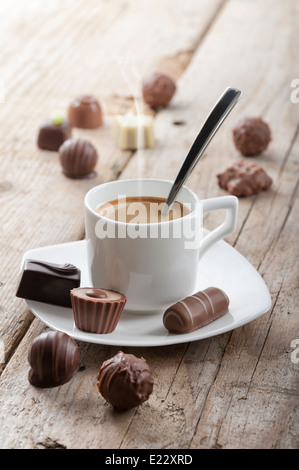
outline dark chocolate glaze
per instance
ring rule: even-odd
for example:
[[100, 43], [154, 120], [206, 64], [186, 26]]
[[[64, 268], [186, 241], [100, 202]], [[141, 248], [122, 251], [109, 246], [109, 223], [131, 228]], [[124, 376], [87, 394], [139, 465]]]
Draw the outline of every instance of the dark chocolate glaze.
[[144, 358], [138, 358], [131, 354], [124, 354], [121, 350], [113, 357], [102, 364], [98, 376], [98, 389], [101, 394], [116, 410], [123, 411], [138, 406], [148, 399], [153, 390], [154, 383], [151, 370]]
[[228, 312], [229, 300], [224, 291], [215, 287], [210, 287], [184, 299], [171, 306], [164, 312], [163, 319], [164, 325], [169, 332], [177, 334], [188, 333], [197, 329], [215, 320]]
[[28, 352], [28, 361], [31, 367], [28, 374], [29, 382], [34, 386], [42, 388], [47, 388], [59, 386], [71, 380], [78, 366], [80, 355], [79, 348], [75, 341], [67, 334], [57, 331], [48, 331], [35, 338]]

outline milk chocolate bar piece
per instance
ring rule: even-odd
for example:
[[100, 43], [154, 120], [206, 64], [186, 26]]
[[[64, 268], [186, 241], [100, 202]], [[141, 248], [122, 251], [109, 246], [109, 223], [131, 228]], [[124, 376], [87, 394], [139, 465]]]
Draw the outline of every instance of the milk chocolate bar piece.
[[154, 144], [154, 124], [153, 117], [149, 115], [135, 115], [131, 113], [127, 113], [126, 115], [119, 115], [115, 117], [112, 135], [119, 148], [122, 150], [132, 150], [140, 148], [151, 148]]
[[71, 307], [70, 291], [74, 288], [79, 287], [80, 283], [81, 273], [77, 267], [70, 264], [63, 264], [63, 265], [28, 259], [24, 263], [19, 285], [17, 291], [16, 296], [22, 298], [65, 307]]
[[164, 325], [169, 332], [178, 334], [187, 333], [200, 328], [222, 316], [228, 312], [229, 299], [225, 292], [218, 288], [214, 287], [210, 287], [206, 289], [198, 292], [180, 301], [168, 308], [164, 313], [163, 320]]

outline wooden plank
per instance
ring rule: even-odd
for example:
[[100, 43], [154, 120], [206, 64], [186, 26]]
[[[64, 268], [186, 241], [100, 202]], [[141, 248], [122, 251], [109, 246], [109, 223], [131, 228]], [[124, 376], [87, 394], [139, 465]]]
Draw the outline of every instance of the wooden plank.
[[[273, 310], [269, 314], [234, 332], [226, 349], [217, 378], [210, 390], [196, 433], [192, 442], [192, 447], [199, 448], [205, 447], [238, 448], [298, 448], [299, 441], [298, 402], [298, 364], [292, 361], [292, 341], [297, 338], [299, 333], [297, 316], [298, 304], [298, 266], [292, 261], [288, 266], [284, 266], [285, 275], [281, 281], [279, 292], [273, 296]], [[277, 242], [277, 248], [271, 251], [269, 258], [276, 260], [275, 266], [271, 266], [271, 277], [278, 279], [282, 264], [278, 259], [279, 250], [283, 250], [286, 262], [294, 256], [294, 245], [298, 247], [297, 237], [298, 215], [298, 196], [295, 204]], [[292, 279], [292, 286], [287, 282]]]
[[[1, 40], [5, 54], [2, 61], [3, 77], [11, 100], [26, 93], [29, 98], [47, 97], [52, 107], [59, 107], [63, 110], [73, 96], [83, 91], [95, 93], [101, 100], [107, 113], [113, 99], [131, 97], [133, 93], [140, 94], [140, 78], [158, 67], [177, 78], [187, 65], [188, 60], [181, 64], [175, 57], [185, 55], [190, 59], [195, 49], [224, 0], [202, 1], [191, 0], [184, 5], [177, 0], [165, 0], [162, 5], [158, 0], [147, 2], [138, 2], [119, 0], [112, 2], [78, 0], [76, 3], [68, 1], [62, 6], [55, 3], [44, 8], [37, 2], [32, 2], [29, 10], [20, 0], [16, 2], [17, 14], [9, 17]], [[2, 2], [2, 15], [6, 14], [7, 4]], [[18, 47], [20, 43], [26, 44], [26, 53]], [[14, 40], [17, 31], [18, 41]], [[31, 35], [33, 27], [36, 34]], [[164, 60], [170, 65], [165, 66]]]
[[[39, 1], [25, 2], [15, 0], [13, 14], [10, 2], [2, 2], [0, 6], [1, 16], [6, 18], [4, 32], [0, 36], [0, 44], [3, 51], [1, 78], [5, 84], [6, 100], [0, 107], [1, 133], [0, 153], [1, 157], [0, 216], [2, 222], [0, 255], [2, 292], [0, 337], [5, 344], [6, 362], [33, 319], [32, 314], [25, 309], [23, 300], [15, 298], [18, 271], [23, 253], [31, 248], [80, 239], [84, 236], [83, 199], [89, 188], [104, 181], [117, 178], [130, 157], [132, 152], [119, 152], [111, 138], [111, 104], [115, 113], [120, 103], [112, 101], [115, 93], [126, 96], [128, 92], [123, 74], [132, 75], [132, 66], [141, 63], [140, 75], [166, 56], [174, 56], [182, 50], [193, 50], [223, 0], [201, 2], [199, 6], [194, 0], [187, 6], [181, 7], [179, 2], [172, 2], [172, 14], [165, 8], [157, 8], [158, 1], [149, 2], [145, 12], [141, 4], [131, 1], [118, 0], [112, 3], [103, 1], [76, 2], [66, 1], [62, 7], [58, 1], [44, 7]], [[42, 120], [52, 114], [59, 113], [65, 114], [68, 103], [79, 93], [94, 93], [100, 99], [104, 112], [104, 125], [101, 129], [93, 131], [74, 130], [74, 136], [81, 136], [90, 140], [100, 152], [96, 178], [75, 181], [65, 178], [61, 171], [57, 153], [41, 151], [36, 147], [37, 130]], [[128, 64], [129, 72], [120, 69], [116, 57], [122, 57]], [[194, 12], [198, 13], [199, 21], [194, 21]], [[145, 34], [146, 38], [143, 47], [141, 39]], [[26, 50], [19, 45], [26, 44]], [[178, 18], [181, 25], [177, 29]]]
[[[298, 303], [298, 292], [287, 284], [285, 295], [281, 292], [284, 275], [292, 279], [291, 286], [295, 286], [298, 277], [297, 263], [292, 260], [296, 241], [294, 237], [285, 242], [288, 246], [287, 253], [276, 253], [277, 243], [292, 209], [297, 188], [298, 162], [298, 110], [291, 102], [289, 96], [290, 77], [295, 76], [295, 70], [291, 60], [287, 62], [287, 51], [293, 50], [294, 43], [292, 33], [287, 34], [287, 24], [294, 21], [294, 5], [291, 1], [286, 5], [282, 17], [280, 9], [272, 8], [268, 16], [267, 29], [254, 19], [263, 12], [243, 3], [230, 2], [213, 27], [213, 41], [219, 45], [218, 52], [227, 68], [221, 67], [221, 76], [217, 75], [216, 68], [220, 64], [210, 65], [209, 74], [202, 71], [199, 80], [195, 73], [199, 63], [205, 63], [206, 51], [212, 48], [208, 38], [193, 59], [192, 63], [181, 80], [181, 92], [172, 108], [159, 115], [155, 121], [160, 147], [150, 154], [135, 155], [122, 174], [123, 179], [134, 173], [134, 165], [140, 169], [139, 174], [173, 178], [196, 133], [194, 125], [195, 108], [201, 109], [206, 106], [207, 96], [195, 96], [193, 107], [191, 102], [196, 78], [200, 89], [208, 88], [213, 91], [218, 83], [229, 84], [230, 64], [234, 64], [235, 84], [245, 91], [243, 101], [234, 112], [236, 116], [262, 114], [270, 124], [274, 139], [265, 154], [252, 160], [260, 163], [273, 178], [274, 184], [270, 191], [255, 197], [240, 201], [240, 214], [238, 230], [227, 239], [252, 262], [263, 274], [271, 291], [275, 307], [272, 313], [232, 333], [224, 355], [217, 358], [215, 380], [209, 392], [205, 389], [203, 401], [198, 407], [198, 401], [191, 398], [190, 381], [196, 390], [200, 389], [200, 381], [194, 386], [189, 374], [187, 379], [183, 366], [174, 379], [173, 386], [179, 389], [184, 382], [186, 393], [180, 393], [175, 400], [169, 393], [169, 399], [162, 407], [162, 414], [170, 405], [172, 410], [181, 408], [181, 421], [176, 429], [180, 434], [179, 446], [190, 446], [187, 436], [196, 430], [190, 445], [195, 448], [221, 448], [295, 447], [299, 444], [296, 438], [296, 404], [298, 400], [295, 368], [288, 355], [282, 353], [281, 360], [277, 360], [282, 349], [289, 349], [290, 341], [296, 337], [296, 321], [295, 314]], [[238, 155], [232, 144], [231, 133], [232, 125], [228, 120], [188, 182], [190, 187], [208, 197], [225, 194], [216, 185], [215, 175], [221, 165], [224, 170]], [[267, 74], [267, 82], [263, 84], [264, 71], [258, 67], [261, 57], [265, 57], [274, 36], [268, 28], [278, 21], [285, 34], [278, 47], [271, 51], [271, 64], [279, 63], [285, 58], [285, 67], [276, 74], [273, 70]], [[249, 23], [241, 26], [251, 28], [250, 37], [244, 33], [244, 39], [224, 41], [221, 49], [220, 37], [225, 38], [228, 17], [247, 18]], [[240, 51], [250, 57], [254, 75], [246, 74], [242, 63], [237, 61]], [[125, 442], [127, 447], [137, 440], [133, 437], [138, 427], [137, 421], [135, 427], [131, 426]], [[262, 35], [264, 41], [259, 52], [255, 57], [248, 51], [257, 49], [257, 42]], [[207, 221], [211, 228], [222, 219], [214, 213]], [[261, 380], [263, 376], [277, 377], [277, 383], [273, 385]], [[292, 317], [287, 329], [282, 327], [285, 323], [286, 309]], [[163, 444], [171, 447], [174, 443], [167, 433]], [[290, 224], [294, 231], [299, 229], [294, 216]], [[174, 121], [188, 123], [177, 128], [172, 125]], [[265, 13], [270, 11], [270, 3], [264, 2]], [[272, 260], [271, 267], [264, 263], [264, 258]], [[283, 373], [289, 370], [288, 381], [284, 380]], [[263, 353], [267, 348], [268, 354], [267, 359], [263, 360]], [[259, 369], [259, 380], [255, 380], [255, 373]], [[290, 294], [294, 296], [291, 301], [286, 302]], [[166, 418], [165, 429], [171, 424]], [[284, 91], [273, 95], [275, 89]], [[197, 345], [199, 358], [201, 348]], [[228, 60], [226, 49], [231, 56]], [[167, 135], [167, 148], [164, 139]], [[275, 270], [272, 265], [275, 259]], [[187, 402], [186, 407], [180, 405]], [[136, 158], [140, 160], [137, 166]]]
[[[146, 67], [154, 67], [155, 61], [161, 65], [164, 56], [174, 57], [182, 51], [187, 50], [190, 56], [222, 1], [192, 2], [182, 7], [179, 2], [171, 2], [172, 14], [166, 9], [157, 9], [157, 2], [152, 2], [147, 17], [136, 2], [113, 2], [113, 8], [105, 2], [89, 2], [90, 8], [82, 8], [83, 2], [69, 2], [64, 9], [57, 3], [44, 9], [39, 2], [27, 3], [25, 11], [23, 2], [15, 2], [17, 14], [7, 16], [5, 35], [1, 36], [1, 41], [5, 41], [2, 75], [6, 88], [6, 102], [0, 109], [3, 126], [3, 139], [1, 143], [2, 167], [2, 210], [1, 217], [4, 224], [1, 243], [2, 287], [6, 291], [1, 301], [1, 339], [5, 341], [6, 361], [27, 329], [32, 317], [20, 299], [15, 299], [16, 274], [23, 251], [33, 247], [77, 239], [83, 236], [83, 217], [77, 217], [85, 192], [93, 185], [117, 176], [130, 156], [129, 152], [121, 153], [116, 150], [110, 137], [109, 107], [116, 91], [125, 97], [129, 93], [123, 88], [124, 80], [122, 74], [106, 70], [111, 60], [111, 45], [113, 55], [122, 56], [135, 46], [134, 61], [138, 61], [146, 55], [148, 60], [141, 63]], [[77, 375], [78, 382], [73, 392], [61, 389], [43, 392], [32, 389], [27, 382], [28, 365], [26, 359], [29, 343], [45, 328], [36, 320], [1, 377], [1, 397], [6, 403], [5, 421], [12, 427], [1, 430], [1, 447], [54, 448], [98, 445], [104, 447], [106, 434], [108, 445], [119, 446], [127, 426], [127, 416], [119, 417], [119, 438], [115, 432], [110, 412], [92, 387], [99, 364], [107, 357], [106, 348], [81, 345], [87, 397], [83, 397], [84, 387], [81, 374]], [[86, 136], [99, 147], [100, 159], [97, 179], [74, 182], [63, 177], [56, 154], [38, 151], [35, 146], [36, 132], [40, 121], [51, 112], [64, 112], [66, 105], [75, 93], [87, 90], [101, 96], [106, 116], [104, 128], [97, 132], [76, 130], [75, 135]], [[73, 431], [74, 417], [89, 409], [83, 420], [90, 421], [90, 413], [95, 416], [90, 436], [80, 443]], [[143, 36], [145, 22], [148, 26], [158, 23], [162, 27], [148, 35], [144, 48], [132, 34], [135, 26], [137, 37]], [[108, 436], [106, 426], [98, 441], [99, 419], [104, 408], [107, 415], [107, 423], [112, 425]], [[28, 53], [24, 54], [14, 39], [17, 32], [19, 43], [26, 44]], [[57, 437], [64, 419], [66, 432], [65, 438]], [[88, 398], [92, 392], [95, 401], [90, 409]], [[94, 53], [94, 43], [100, 41], [102, 47]], [[2, 1], [1, 5], [3, 16], [7, 6]], [[19, 409], [15, 399], [24, 401]], [[93, 408], [94, 404], [100, 407], [97, 414]], [[117, 102], [112, 111], [119, 110]], [[30, 34], [34, 26], [35, 35]], [[48, 418], [52, 414], [56, 419]], [[114, 348], [109, 349], [109, 356]]]
[[[233, 332], [195, 343], [161, 348], [124, 348], [129, 352], [146, 357], [154, 371], [155, 389], [148, 402], [137, 409], [124, 413], [114, 413], [96, 391], [96, 374], [102, 361], [117, 352], [117, 348], [101, 347], [80, 343], [81, 368], [70, 383], [53, 390], [37, 391], [29, 386], [27, 379], [28, 367], [25, 360], [29, 344], [44, 327], [35, 320], [2, 374], [0, 403], [3, 411], [0, 421], [1, 446], [5, 447], [40, 448], [119, 448], [165, 448], [296, 447], [297, 413], [296, 365], [290, 361], [290, 342], [294, 337], [296, 296], [287, 299], [289, 291], [287, 280], [291, 279], [295, 288], [295, 264], [284, 270], [284, 276], [278, 276], [286, 246], [286, 260], [292, 260], [297, 223], [295, 159], [298, 144], [295, 138], [298, 121], [294, 106], [288, 99], [290, 76], [295, 73], [289, 51], [293, 39], [290, 24], [294, 23], [299, 8], [290, 0], [280, 5], [269, 0], [264, 2], [228, 2], [207, 33], [204, 40], [179, 83], [179, 91], [172, 105], [156, 118], [158, 142], [152, 151], [136, 153], [121, 177], [154, 176], [173, 178], [204, 117], [224, 87], [231, 84], [231, 69], [236, 79], [235, 85], [245, 90], [244, 98], [234, 115], [236, 120], [243, 112], [264, 113], [278, 136], [264, 156], [258, 159], [274, 179], [274, 189], [258, 197], [240, 201], [240, 218], [237, 233], [228, 240], [238, 248], [246, 250], [246, 240], [251, 239], [250, 259], [263, 273], [273, 295], [273, 310], [267, 315]], [[224, 168], [237, 157], [230, 135], [232, 123], [231, 119], [224, 126], [190, 179], [189, 185], [205, 198], [223, 194], [215, 183], [215, 169], [219, 168], [219, 154]], [[271, 215], [278, 218], [270, 232], [270, 240], [260, 240], [259, 230], [263, 230], [263, 218], [258, 214], [270, 200], [273, 206]], [[240, 60], [240, 52], [251, 59], [250, 65], [255, 75], [248, 74], [248, 64]], [[276, 44], [277, 26], [284, 33]], [[206, 222], [212, 225], [220, 220], [217, 215]], [[273, 99], [273, 89], [284, 91]], [[171, 123], [184, 120], [188, 124], [179, 126]], [[217, 46], [218, 63], [213, 56]], [[277, 63], [283, 63], [284, 67], [276, 69]], [[268, 69], [267, 82], [263, 81]]]
[[[234, 146], [231, 135], [232, 128], [239, 119], [245, 115], [263, 116], [272, 129], [273, 140], [265, 153], [261, 156], [248, 159], [262, 165], [274, 180], [274, 185], [270, 192], [261, 194], [258, 199], [267, 202], [275, 190], [276, 179], [279, 174], [291, 142], [295, 135], [298, 123], [298, 110], [290, 100], [290, 77], [297, 75], [293, 59], [296, 43], [292, 30], [289, 26], [293, 24], [298, 13], [293, 1], [288, 1], [285, 6], [286, 12], [280, 20], [280, 11], [265, 1], [264, 10], [245, 4], [237, 5], [230, 1], [223, 10], [228, 14], [219, 16], [210, 32], [214, 42], [206, 40], [193, 59], [192, 64], [178, 83], [179, 91], [170, 107], [158, 115], [155, 122], [157, 145], [151, 152], [142, 151], [136, 152], [122, 174], [122, 178], [148, 175], [171, 179], [175, 177], [186, 154], [197, 134], [206, 116], [219, 96], [227, 86], [237, 86], [244, 92], [241, 100], [208, 148], [200, 163], [188, 181], [188, 186], [203, 198], [227, 194], [217, 186], [216, 173], [222, 171], [240, 156]], [[235, 27], [241, 11], [246, 11], [249, 20], [243, 24], [244, 37], [234, 41], [236, 31], [226, 27], [225, 18], [233, 18]], [[240, 200], [239, 224], [238, 231], [227, 240], [234, 243], [256, 197]], [[280, 21], [284, 37], [277, 39], [271, 29], [271, 25]], [[207, 228], [213, 227], [223, 217], [214, 213], [208, 219]], [[268, 7], [269, 11], [267, 25], [261, 23], [262, 14]], [[250, 57], [253, 73], [245, 65], [244, 57]], [[220, 62], [212, 59], [212, 49], [215, 45]], [[278, 70], [275, 64], [283, 62], [286, 64]], [[259, 38], [262, 33], [264, 39], [262, 45]], [[255, 56], [251, 53], [258, 50], [260, 54]]]

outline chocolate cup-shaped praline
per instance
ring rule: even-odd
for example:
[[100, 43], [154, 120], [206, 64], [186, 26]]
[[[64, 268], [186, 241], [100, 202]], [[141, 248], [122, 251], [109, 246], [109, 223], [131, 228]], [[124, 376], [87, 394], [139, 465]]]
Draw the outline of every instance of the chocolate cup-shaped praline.
[[75, 98], [70, 104], [68, 110], [68, 118], [71, 123], [74, 127], [85, 129], [95, 129], [101, 127], [103, 124], [102, 110], [100, 105], [97, 99], [92, 95], [83, 95]]
[[49, 388], [62, 385], [71, 380], [78, 365], [80, 356], [79, 348], [75, 340], [65, 333], [58, 331], [49, 331], [43, 333], [34, 339], [28, 353], [28, 361], [31, 367], [28, 374], [28, 379], [31, 385], [42, 388]]
[[74, 289], [70, 292], [74, 318], [75, 325], [79, 329], [86, 332], [104, 334], [113, 332], [117, 325], [126, 303], [127, 299], [125, 295], [111, 290], [88, 287], [82, 287]]

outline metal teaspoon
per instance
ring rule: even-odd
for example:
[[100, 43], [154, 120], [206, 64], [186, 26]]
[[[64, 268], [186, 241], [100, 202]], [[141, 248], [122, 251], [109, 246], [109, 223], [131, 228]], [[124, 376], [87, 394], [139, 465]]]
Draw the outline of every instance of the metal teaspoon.
[[192, 171], [202, 155], [204, 151], [213, 137], [232, 109], [238, 101], [241, 95], [241, 91], [234, 88], [228, 88], [219, 99], [210, 113], [207, 118], [199, 133], [189, 151], [185, 160], [182, 165], [170, 191], [163, 208], [162, 213], [167, 214], [177, 195], [184, 183]]

